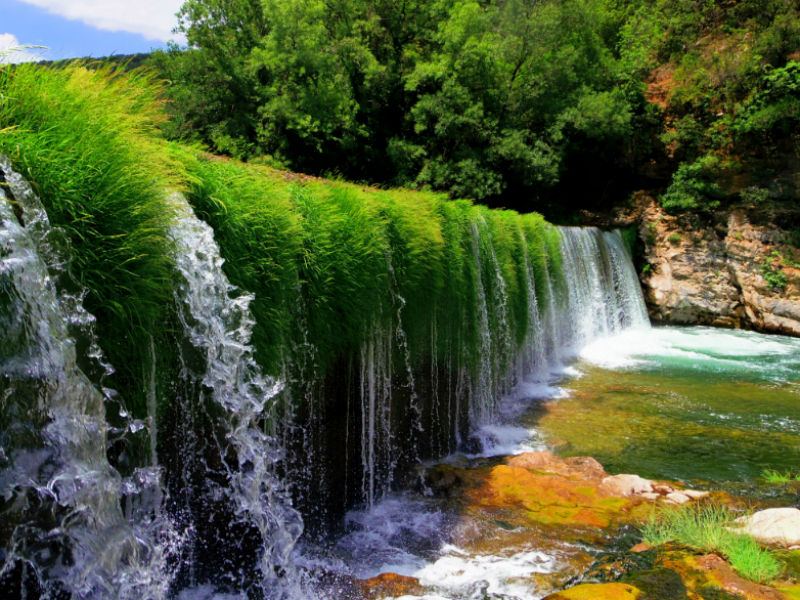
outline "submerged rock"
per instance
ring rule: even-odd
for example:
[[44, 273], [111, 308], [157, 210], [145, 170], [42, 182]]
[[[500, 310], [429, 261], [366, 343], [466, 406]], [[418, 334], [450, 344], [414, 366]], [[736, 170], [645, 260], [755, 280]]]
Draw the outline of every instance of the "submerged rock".
[[401, 575], [394, 573], [384, 573], [369, 579], [363, 580], [360, 583], [361, 590], [364, 596], [367, 600], [377, 600], [381, 598], [407, 596], [418, 596], [424, 593], [424, 589], [417, 578]]
[[747, 534], [762, 543], [789, 547], [800, 546], [800, 510], [796, 508], [771, 508], [754, 513], [747, 517], [742, 517], [736, 520], [737, 530]]

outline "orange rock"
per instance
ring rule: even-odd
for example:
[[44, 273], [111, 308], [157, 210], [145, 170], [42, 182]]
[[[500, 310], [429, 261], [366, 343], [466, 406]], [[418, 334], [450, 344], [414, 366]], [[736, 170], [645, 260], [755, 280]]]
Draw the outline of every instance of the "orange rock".
[[469, 503], [482, 508], [511, 509], [522, 516], [525, 521], [548, 525], [553, 524], [604, 528], [609, 526], [616, 515], [623, 511], [629, 503], [626, 499], [611, 496], [594, 481], [570, 478], [562, 475], [535, 472], [525, 468], [506, 465], [500, 465], [491, 469], [487, 477], [477, 486], [467, 492]]
[[424, 593], [424, 589], [420, 584], [418, 579], [393, 573], [384, 573], [375, 577], [360, 581], [359, 584], [364, 597], [370, 600], [378, 600], [379, 598], [400, 596], [407, 595], [420, 595]]
[[538, 452], [529, 452], [513, 456], [506, 460], [506, 465], [555, 474], [592, 480], [597, 479], [602, 479], [608, 475], [601, 464], [592, 457], [575, 457], [561, 458], [548, 451], [540, 451]]

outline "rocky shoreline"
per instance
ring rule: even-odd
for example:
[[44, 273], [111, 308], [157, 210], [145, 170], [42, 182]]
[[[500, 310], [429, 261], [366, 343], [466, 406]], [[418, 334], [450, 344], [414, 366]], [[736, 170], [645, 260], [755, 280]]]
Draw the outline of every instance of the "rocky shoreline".
[[[479, 553], [530, 547], [557, 549], [560, 566], [557, 572], [536, 576], [536, 586], [547, 600], [703, 599], [792, 600], [800, 595], [800, 550], [800, 510], [793, 508], [772, 508], [753, 513], [740, 523], [743, 530], [762, 544], [783, 548], [790, 566], [775, 583], [759, 584], [741, 577], [722, 556], [674, 544], [655, 547], [640, 543], [624, 546], [631, 530], [640, 528], [658, 506], [683, 505], [708, 502], [739, 507], [739, 500], [725, 493], [684, 489], [678, 483], [648, 480], [633, 474], [609, 475], [598, 461], [590, 457], [560, 457], [546, 450], [505, 457], [500, 462], [457, 465], [442, 463], [425, 471], [425, 484], [434, 496], [450, 499], [468, 524], [459, 534], [459, 545]], [[427, 592], [416, 578], [390, 573], [386, 573], [358, 583], [360, 597], [370, 599], [417, 596]], [[504, 532], [486, 536], [502, 522]], [[776, 527], [784, 534], [781, 540], [775, 540]], [[587, 548], [605, 548], [600, 554]]]
[[654, 323], [681, 325], [706, 325], [796, 336], [800, 335], [800, 211], [792, 207], [740, 204], [708, 214], [697, 213], [674, 215], [667, 213], [649, 193], [639, 192], [633, 195], [630, 205], [606, 215], [583, 212], [581, 222], [606, 228], [617, 227], [636, 228], [637, 237], [636, 260], [650, 316]]

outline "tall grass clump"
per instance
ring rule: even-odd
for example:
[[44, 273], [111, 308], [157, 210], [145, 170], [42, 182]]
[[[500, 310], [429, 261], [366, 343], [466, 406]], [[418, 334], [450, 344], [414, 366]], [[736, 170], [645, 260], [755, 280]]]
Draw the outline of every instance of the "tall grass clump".
[[739, 574], [750, 580], [761, 583], [773, 580], [780, 575], [782, 568], [780, 561], [769, 551], [761, 547], [752, 537], [734, 532], [730, 528], [734, 519], [732, 513], [724, 507], [713, 505], [703, 505], [665, 510], [654, 515], [643, 528], [643, 536], [646, 543], [655, 546], [670, 542], [676, 542], [704, 552], [716, 552], [724, 556]]
[[782, 485], [795, 482], [800, 482], [800, 472], [786, 471], [780, 471], [773, 469], [767, 469], [762, 472], [762, 479], [767, 483], [773, 485]]
[[162, 324], [172, 297], [170, 240], [167, 232], [173, 216], [165, 198], [168, 190], [182, 187], [181, 168], [157, 133], [162, 115], [157, 100], [158, 86], [145, 72], [120, 73], [110, 68], [88, 69], [77, 63], [58, 68], [28, 64], [0, 68], [0, 150], [30, 182], [42, 199], [52, 223], [66, 232], [71, 244], [71, 271], [77, 281], [89, 291], [84, 305], [97, 317], [102, 346], [117, 369], [133, 379], [140, 377], [150, 353], [149, 333]]

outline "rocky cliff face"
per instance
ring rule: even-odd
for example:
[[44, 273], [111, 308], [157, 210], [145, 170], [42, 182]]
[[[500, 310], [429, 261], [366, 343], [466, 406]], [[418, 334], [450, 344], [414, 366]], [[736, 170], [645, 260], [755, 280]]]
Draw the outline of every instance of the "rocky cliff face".
[[642, 280], [651, 316], [655, 322], [679, 324], [700, 324], [751, 329], [800, 336], [800, 250], [796, 247], [798, 234], [796, 215], [746, 207], [730, 209], [705, 220], [695, 216], [670, 216], [654, 200], [643, 195], [637, 199], [635, 211], [626, 220], [638, 223], [639, 235], [644, 244]]

